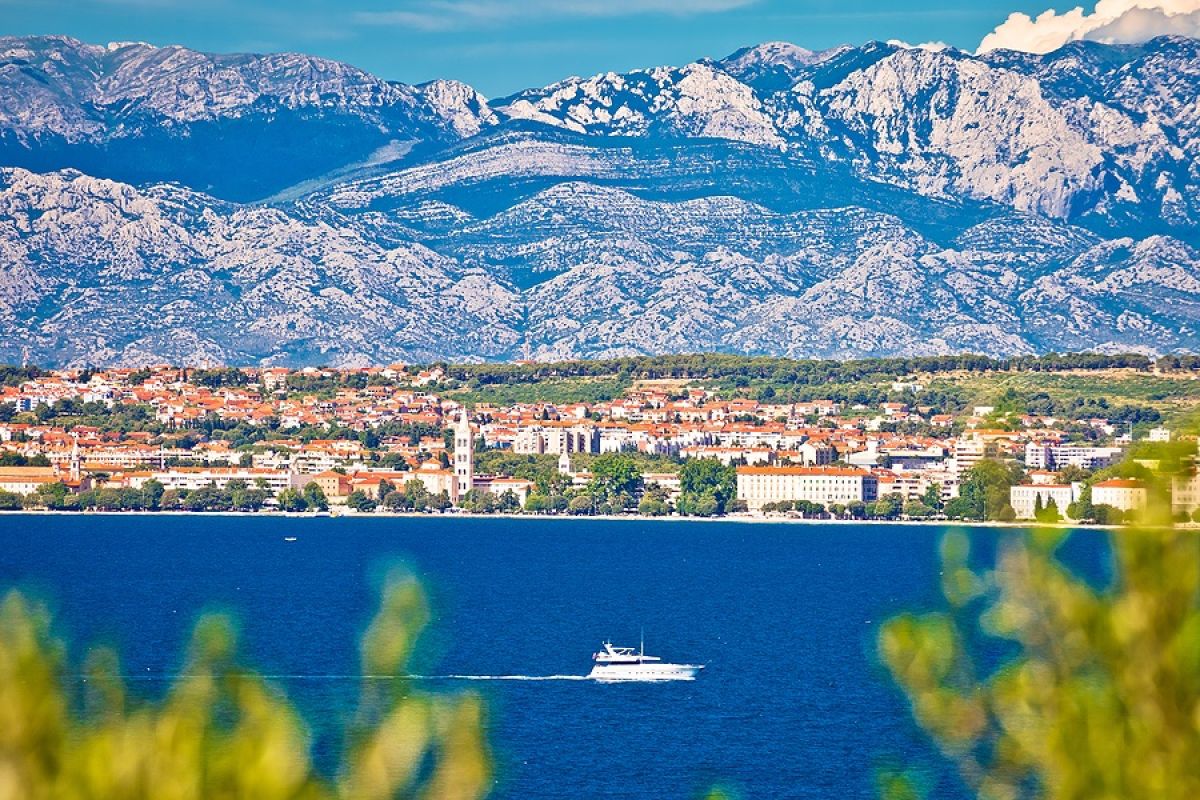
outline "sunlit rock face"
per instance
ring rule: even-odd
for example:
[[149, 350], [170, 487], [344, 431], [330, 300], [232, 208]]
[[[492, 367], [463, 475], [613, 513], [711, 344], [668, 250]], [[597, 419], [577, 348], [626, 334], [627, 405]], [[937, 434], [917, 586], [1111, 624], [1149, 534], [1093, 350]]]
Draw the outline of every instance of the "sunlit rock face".
[[973, 352], [1001, 355], [1071, 349], [1166, 351], [1200, 346], [1200, 125], [1200, 44], [1174, 37], [1130, 47], [1077, 42], [1045, 56], [997, 50], [981, 56], [873, 43], [815, 53], [783, 42], [746, 48], [725, 59], [571, 79], [490, 101], [455, 80], [410, 86], [388, 82], [343, 64], [301, 55], [215, 55], [138, 44], [88, 45], [64, 37], [0, 38], [0, 172], [0, 359], [48, 363], [202, 363], [361, 364], [395, 360], [552, 358], [709, 350], [835, 357]]

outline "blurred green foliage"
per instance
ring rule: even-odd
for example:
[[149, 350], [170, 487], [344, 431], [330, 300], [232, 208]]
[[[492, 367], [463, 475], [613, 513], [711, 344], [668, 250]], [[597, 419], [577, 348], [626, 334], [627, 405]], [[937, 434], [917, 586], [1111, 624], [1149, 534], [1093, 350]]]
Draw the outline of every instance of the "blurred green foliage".
[[336, 774], [328, 778], [317, 774], [311, 765], [309, 733], [301, 717], [279, 689], [236, 662], [236, 637], [231, 622], [223, 616], [206, 616], [196, 625], [184, 669], [160, 703], [131, 698], [122, 680], [117, 653], [103, 648], [90, 652], [81, 691], [69, 672], [64, 644], [52, 635], [49, 612], [15, 591], [0, 604], [0, 800], [110, 800], [219, 800], [223, 799], [296, 800], [418, 798], [425, 800], [471, 800], [485, 796], [491, 784], [490, 762], [482, 734], [482, 705], [475, 695], [443, 696], [417, 692], [403, 677], [415, 641], [428, 616], [423, 594], [414, 580], [397, 578], [386, 584], [379, 611], [362, 640], [361, 657], [363, 677], [359, 702]]
[[[942, 587], [948, 608], [932, 614], [904, 614], [885, 623], [877, 637], [880, 657], [911, 702], [914, 716], [978, 797], [993, 800], [1048, 798], [1055, 800], [1187, 800], [1200, 797], [1200, 533], [1172, 527], [1164, 498], [1156, 494], [1157, 501], [1137, 524], [1109, 533], [1116, 575], [1110, 585], [1098, 589], [1071, 572], [1058, 556], [1066, 532], [1040, 531], [1012, 537], [1000, 544], [995, 568], [980, 572], [968, 566], [969, 540], [961, 533], [948, 534], [942, 542]], [[978, 630], [1016, 645], [1017, 655], [986, 675], [969, 645]], [[879, 776], [879, 795], [892, 800], [923, 797], [921, 783], [909, 773], [890, 769]]]

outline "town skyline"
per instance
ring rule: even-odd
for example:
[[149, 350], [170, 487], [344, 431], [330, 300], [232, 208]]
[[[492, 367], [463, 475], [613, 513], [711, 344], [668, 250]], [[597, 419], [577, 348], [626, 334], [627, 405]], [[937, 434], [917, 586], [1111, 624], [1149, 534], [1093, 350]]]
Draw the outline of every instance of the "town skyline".
[[[1177, 438], [1167, 424], [1184, 424], [1198, 409], [1188, 392], [1199, 364], [1179, 360], [1071, 355], [1016, 367], [986, 360], [959, 365], [983, 370], [983, 387], [963, 392], [964, 373], [930, 361], [934, 371], [904, 370], [922, 363], [879, 362], [856, 389], [837, 384], [824, 396], [818, 382], [800, 396], [784, 396], [788, 382], [753, 385], [711, 377], [649, 378], [614, 384], [607, 399], [578, 400], [597, 387], [589, 379], [564, 387], [545, 377], [524, 384], [529, 400], [502, 402], [485, 399], [486, 364], [469, 380], [452, 366], [365, 368], [154, 368], [52, 371], [8, 368], [0, 400], [0, 505], [58, 509], [235, 511], [452, 512], [657, 516], [792, 515], [830, 519], [892, 518], [1116, 522], [1146, 505], [1150, 485], [1129, 459], [1133, 447], [1196, 449], [1194, 437]], [[1082, 380], [1100, 373], [1134, 383], [1152, 378], [1178, 393], [1165, 405], [1013, 391], [1001, 375], [1038, 375], [1030, 366]], [[1184, 475], [1172, 485], [1176, 513], [1187, 520], [1200, 506], [1200, 482]], [[516, 388], [512, 383], [488, 383], [497, 391]]]

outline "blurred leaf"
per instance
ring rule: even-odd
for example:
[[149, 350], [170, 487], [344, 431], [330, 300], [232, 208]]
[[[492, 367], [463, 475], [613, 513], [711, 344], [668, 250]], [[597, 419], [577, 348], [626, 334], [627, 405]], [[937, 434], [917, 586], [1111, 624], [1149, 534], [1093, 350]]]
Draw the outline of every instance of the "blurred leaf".
[[[1066, 534], [1062, 529], [1023, 535], [999, 548], [994, 570], [973, 578], [967, 566], [968, 547], [961, 534], [948, 534], [942, 542], [942, 582], [950, 613], [902, 614], [881, 627], [878, 643], [879, 656], [910, 700], [915, 718], [956, 766], [969, 787], [981, 798], [1048, 798], [1054, 800], [1190, 800], [1200, 797], [1200, 534], [1162, 524], [1169, 514], [1152, 505], [1138, 524], [1109, 534], [1117, 574], [1112, 586], [1098, 591], [1067, 569], [1056, 556]], [[983, 601], [974, 620], [983, 632], [1016, 643], [1019, 654], [983, 678], [958, 627], [972, 621], [965, 608], [976, 597]], [[878, 793], [887, 799], [919, 796], [903, 773], [891, 771], [879, 776]]]
[[396, 577], [385, 585], [379, 611], [363, 640], [363, 667], [393, 679], [364, 678], [363, 708], [350, 733], [336, 785], [313, 772], [308, 727], [280, 689], [237, 665], [237, 640], [232, 622], [224, 616], [204, 616], [196, 625], [183, 671], [160, 704], [131, 701], [121, 679], [117, 653], [104, 649], [93, 650], [84, 666], [81, 711], [75, 712], [61, 643], [51, 636], [49, 614], [14, 591], [0, 604], [0, 800], [286, 800], [417, 797], [433, 800], [477, 800], [490, 790], [491, 766], [482, 731], [482, 703], [473, 695], [450, 697], [412, 692], [399, 677], [427, 616], [423, 593], [413, 579]]

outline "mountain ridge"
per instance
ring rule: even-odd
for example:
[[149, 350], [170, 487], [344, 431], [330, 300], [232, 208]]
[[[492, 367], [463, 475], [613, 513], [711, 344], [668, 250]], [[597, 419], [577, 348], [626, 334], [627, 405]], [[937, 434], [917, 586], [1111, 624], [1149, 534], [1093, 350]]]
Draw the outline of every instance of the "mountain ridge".
[[575, 78], [490, 101], [458, 81], [394, 84], [345, 65], [299, 54], [225, 56], [136, 44], [88, 45], [63, 37], [3, 38], [0, 49], [0, 359], [66, 363], [202, 362], [358, 365], [392, 360], [552, 358], [712, 350], [804, 356], [920, 355], [967, 351], [1009, 355], [1068, 349], [1172, 351], [1200, 346], [1200, 111], [1185, 98], [1200, 87], [1200, 42], [1173, 36], [1130, 47], [1077, 43], [1042, 57], [997, 50], [983, 55], [878, 43], [815, 52], [780, 42], [744, 48], [722, 59]]

